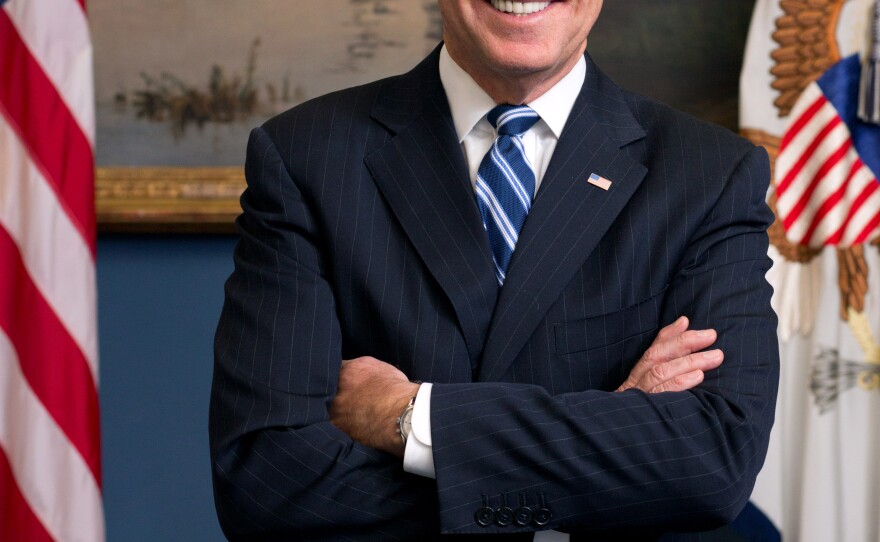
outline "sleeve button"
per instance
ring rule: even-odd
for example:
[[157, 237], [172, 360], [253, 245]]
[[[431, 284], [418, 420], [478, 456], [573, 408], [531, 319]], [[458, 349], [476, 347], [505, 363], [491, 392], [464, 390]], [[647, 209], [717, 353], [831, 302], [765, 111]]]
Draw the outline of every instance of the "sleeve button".
[[481, 526], [485, 527], [492, 524], [495, 520], [495, 513], [493, 509], [489, 507], [483, 507], [478, 510], [475, 515], [475, 519], [477, 523]]
[[537, 525], [541, 526], [546, 525], [551, 520], [552, 514], [549, 509], [545, 508], [541, 508], [536, 511], [534, 515], [534, 521]]
[[527, 526], [532, 520], [533, 515], [531, 509], [526, 507], [522, 507], [516, 510], [514, 519], [517, 525], [522, 526]]
[[508, 507], [504, 506], [499, 508], [495, 514], [495, 520], [497, 525], [502, 526], [507, 526], [514, 522], [514, 513], [512, 509]]

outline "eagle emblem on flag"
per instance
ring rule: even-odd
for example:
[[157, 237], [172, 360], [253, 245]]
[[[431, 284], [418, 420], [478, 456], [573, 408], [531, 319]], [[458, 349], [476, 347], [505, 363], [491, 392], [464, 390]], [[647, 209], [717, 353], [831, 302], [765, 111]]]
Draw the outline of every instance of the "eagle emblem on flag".
[[848, 322], [865, 355], [865, 362], [845, 361], [830, 349], [822, 355], [811, 376], [811, 389], [818, 404], [826, 411], [830, 396], [822, 390], [839, 384], [841, 373], [853, 373], [849, 381], [865, 390], [877, 390], [880, 371], [879, 347], [864, 311], [868, 272], [862, 244], [880, 238], [880, 127], [876, 122], [876, 63], [880, 57], [880, 2], [875, 2], [872, 48], [862, 61], [858, 53], [841, 58], [834, 33], [844, 2], [836, 0], [781, 1], [785, 15], [777, 19], [773, 38], [780, 46], [770, 54], [778, 62], [771, 71], [775, 77], [773, 87], [780, 93], [774, 103], [781, 114], [788, 116], [787, 127], [778, 145], [774, 179], [777, 221], [784, 231], [786, 244], [800, 248], [801, 254], [816, 254], [824, 246], [837, 246], [841, 297], [841, 318]]
[[[877, 542], [879, 532], [876, 518], [880, 497], [874, 490], [880, 482], [875, 466], [880, 393], [880, 206], [880, 98], [877, 67], [880, 62], [880, 0], [757, 0], [751, 23], [740, 85], [740, 133], [769, 152], [774, 177], [766, 198], [777, 217], [771, 228], [768, 252], [775, 263], [766, 276], [774, 288], [773, 305], [779, 318], [781, 380], [776, 418], [767, 459], [750, 499], [765, 513], [784, 540], [807, 542]], [[856, 503], [863, 507], [840, 506], [841, 502]]]
[[878, 70], [880, 57], [880, 0], [775, 0], [777, 13], [768, 28], [773, 46], [768, 52], [772, 106], [779, 120], [767, 124], [774, 130], [761, 130], [753, 123], [748, 123], [742, 134], [767, 149], [774, 164], [773, 184], [768, 199], [778, 217], [768, 233], [783, 262], [777, 273], [787, 274], [789, 281], [807, 281], [799, 287], [789, 286], [789, 291], [800, 290], [802, 295], [781, 296], [776, 308], [780, 315], [783, 341], [793, 331], [808, 335], [813, 325], [819, 290], [810, 286], [810, 265], [826, 247], [836, 253], [840, 316], [856, 338], [865, 359], [854, 362], [832, 356], [833, 348], [817, 358], [817, 364], [835, 357], [837, 369], [814, 371], [810, 379], [817, 404], [827, 405], [834, 396], [821, 391], [839, 376], [861, 367], [851, 378], [842, 379], [865, 390], [876, 390], [873, 368], [880, 367], [876, 352], [880, 349], [866, 310], [870, 271], [866, 254], [872, 245], [880, 247], [880, 145]]

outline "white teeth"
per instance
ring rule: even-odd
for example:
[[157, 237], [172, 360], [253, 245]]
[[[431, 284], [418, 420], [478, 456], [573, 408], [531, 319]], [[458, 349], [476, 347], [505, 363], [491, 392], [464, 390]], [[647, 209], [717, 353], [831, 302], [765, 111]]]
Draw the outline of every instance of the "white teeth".
[[547, 7], [548, 7], [551, 2], [547, 1], [537, 2], [517, 2], [509, 0], [491, 0], [492, 5], [497, 10], [518, 15], [526, 15], [541, 11]]

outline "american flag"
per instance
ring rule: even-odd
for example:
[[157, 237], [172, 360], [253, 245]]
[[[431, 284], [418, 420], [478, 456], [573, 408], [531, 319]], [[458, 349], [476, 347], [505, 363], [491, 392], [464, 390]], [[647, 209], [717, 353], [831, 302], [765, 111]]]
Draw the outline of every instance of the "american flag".
[[0, 0], [0, 541], [100, 541], [104, 539], [100, 461], [95, 274], [94, 147], [95, 130], [92, 71], [92, 53], [84, 0]]
[[792, 111], [790, 122], [781, 143], [776, 165], [776, 190], [778, 215], [785, 228], [787, 238], [793, 243], [817, 247], [826, 245], [851, 246], [870, 240], [880, 228], [880, 185], [876, 176], [880, 173], [880, 126], [863, 122], [857, 116], [861, 66], [856, 53], [838, 62], [806, 88]]
[[596, 186], [606, 191], [609, 190], [613, 183], [609, 180], [595, 173], [592, 173], [588, 180], [589, 184]]

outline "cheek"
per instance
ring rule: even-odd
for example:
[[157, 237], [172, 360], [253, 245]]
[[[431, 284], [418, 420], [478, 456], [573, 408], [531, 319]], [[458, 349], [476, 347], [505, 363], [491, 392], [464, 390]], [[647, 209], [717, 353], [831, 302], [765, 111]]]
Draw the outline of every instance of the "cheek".
[[577, 31], [585, 37], [588, 35], [599, 16], [602, 6], [602, 1], [595, 2], [591, 2], [585, 6], [583, 18], [578, 18], [578, 20], [584, 21], [584, 22]]
[[462, 14], [456, 10], [452, 10], [448, 15], [444, 13], [443, 20], [443, 38], [446, 43], [452, 42], [456, 45], [460, 44], [465, 47], [470, 48], [481, 39], [481, 35], [485, 33], [478, 28], [474, 28], [474, 24], [469, 24]]

